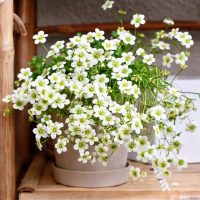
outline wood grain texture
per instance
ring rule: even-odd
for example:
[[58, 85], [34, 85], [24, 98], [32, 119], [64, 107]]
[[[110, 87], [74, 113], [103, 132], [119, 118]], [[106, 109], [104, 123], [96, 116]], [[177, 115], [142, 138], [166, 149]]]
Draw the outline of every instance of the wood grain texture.
[[12, 115], [7, 116], [3, 117], [3, 111], [7, 105], [2, 102], [2, 98], [11, 93], [13, 89], [13, 84], [14, 82], [13, 78], [14, 72], [14, 58], [13, 35], [13, 0], [8, 0], [3, 2], [0, 6], [0, 88], [1, 86], [0, 93], [0, 200], [14, 200], [15, 194], [15, 176], [14, 153], [14, 124]]
[[[20, 200], [59, 200], [88, 200], [86, 199], [95, 200], [120, 200], [143, 199], [147, 200], [164, 199], [193, 199], [200, 199], [200, 164], [192, 164], [186, 169], [182, 171], [177, 170], [173, 169], [173, 176], [169, 177], [169, 182], [171, 186], [171, 192], [162, 192], [158, 181], [155, 177], [152, 170], [150, 165], [145, 165], [141, 163], [136, 162], [132, 162], [129, 164], [139, 167], [143, 170], [148, 172], [147, 178], [136, 181], [129, 179], [127, 183], [119, 186], [114, 187], [100, 188], [83, 188], [69, 187], [58, 184], [53, 180], [52, 167], [52, 163], [48, 162], [44, 169], [38, 185], [34, 192], [30, 193], [25, 193], [27, 192], [20, 193]], [[177, 182], [178, 186], [176, 187], [172, 186], [172, 182]]]
[[25, 36], [27, 33], [25, 26], [22, 20], [19, 16], [14, 13], [13, 12], [14, 27], [14, 32], [21, 35], [21, 36]]
[[[65, 34], [73, 35], [79, 32], [85, 32], [94, 31], [96, 27], [97, 28], [98, 28], [105, 31], [109, 31], [116, 30], [119, 26], [120, 28], [121, 24], [116, 22], [111, 22], [113, 23], [101, 23], [81, 24], [69, 24], [46, 26], [39, 27], [38, 26], [37, 31], [42, 30], [46, 33]], [[191, 30], [200, 30], [200, 22], [198, 21], [176, 21], [174, 26], [171, 26], [171, 28], [177, 28]], [[161, 21], [150, 21], [140, 27], [139, 30], [156, 30], [165, 29], [166, 27], [166, 25]], [[131, 22], [125, 22], [124, 25], [125, 29], [129, 30], [133, 30], [135, 28], [129, 23]]]
[[[17, 35], [16, 38], [16, 42], [15, 71], [15, 75], [17, 75], [21, 68], [27, 67], [28, 63], [36, 53], [35, 45], [32, 38], [34, 34], [35, 30], [36, 16], [36, 9], [35, 0], [17, 0], [16, 5], [16, 14], [20, 17], [24, 24], [27, 33], [25, 36]], [[24, 166], [27, 166], [30, 162], [32, 158], [33, 142], [34, 140], [30, 137], [32, 136], [31, 125], [28, 119], [28, 114], [26, 109], [23, 111], [15, 111], [15, 119], [16, 141], [16, 166], [17, 180], [20, 178], [23, 171]]]
[[37, 154], [30, 166], [24, 178], [23, 178], [19, 188], [18, 189], [19, 192], [31, 192], [35, 191], [38, 186], [40, 180], [41, 174], [46, 163], [46, 161], [42, 154]]

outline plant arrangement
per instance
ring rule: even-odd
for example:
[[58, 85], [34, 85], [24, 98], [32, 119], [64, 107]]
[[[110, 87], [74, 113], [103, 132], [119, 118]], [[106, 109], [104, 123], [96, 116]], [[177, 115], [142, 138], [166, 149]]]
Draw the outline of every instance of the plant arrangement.
[[[89, 163], [101, 162], [104, 166], [119, 146], [124, 145], [128, 152], [137, 152], [137, 160], [144, 162], [151, 161], [156, 175], [160, 180], [163, 190], [169, 190], [169, 186], [165, 178], [170, 175], [170, 167], [175, 166], [179, 168], [184, 168], [188, 165], [185, 160], [179, 157], [179, 151], [182, 145], [179, 139], [182, 130], [176, 130], [176, 122], [187, 118], [186, 130], [193, 132], [197, 124], [189, 119], [187, 114], [195, 109], [194, 100], [186, 96], [185, 92], [180, 91], [174, 87], [173, 82], [182, 71], [187, 68], [187, 61], [190, 55], [188, 50], [193, 44], [192, 36], [187, 32], [182, 32], [178, 28], [169, 29], [175, 23], [170, 19], [165, 19], [166, 30], [157, 31], [148, 38], [137, 29], [145, 23], [145, 15], [135, 14], [130, 22], [133, 26], [133, 31], [124, 30], [123, 26], [112, 32], [109, 39], [105, 38], [104, 31], [97, 29], [86, 34], [79, 33], [67, 41], [58, 41], [48, 49], [44, 45], [47, 35], [41, 30], [33, 38], [36, 44], [42, 44], [47, 52], [46, 57], [37, 56], [33, 58], [28, 67], [21, 69], [16, 82], [16, 88], [11, 95], [6, 96], [3, 100], [11, 105], [15, 109], [22, 110], [27, 106], [30, 120], [35, 122], [36, 126], [33, 130], [38, 148], [41, 150], [45, 142], [51, 139], [55, 140], [55, 147], [58, 153], [66, 152], [70, 143], [75, 150], [79, 152], [78, 162]], [[147, 136], [141, 135], [142, 130], [150, 125], [154, 128], [148, 134], [154, 134], [158, 142], [151, 146]], [[147, 175], [138, 168], [130, 167], [130, 176], [136, 180]], [[169, 80], [170, 68], [173, 64], [180, 65], [180, 70], [173, 80]], [[113, 1], [106, 1], [102, 7], [105, 10], [112, 7]], [[11, 112], [9, 105], [5, 113]], [[92, 152], [88, 150], [90, 146], [94, 147]], [[124, 10], [120, 11], [121, 15], [125, 14]], [[161, 57], [162, 61], [156, 58]]]

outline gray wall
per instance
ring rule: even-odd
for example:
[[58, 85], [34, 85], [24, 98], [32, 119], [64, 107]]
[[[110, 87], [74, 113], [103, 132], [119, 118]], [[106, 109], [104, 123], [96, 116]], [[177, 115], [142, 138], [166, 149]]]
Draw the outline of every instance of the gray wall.
[[[102, 11], [101, 6], [104, 0], [38, 0], [37, 8], [38, 14], [38, 26], [54, 25], [59, 24], [77, 24], [97, 22], [107, 22], [118, 21], [118, 18], [116, 14], [118, 9], [123, 9], [127, 11], [126, 21], [130, 21], [134, 13], [141, 13], [145, 15], [148, 20], [161, 20], [166, 17], [171, 17], [176, 20], [196, 20], [200, 21], [200, 0], [115, 0], [114, 10]], [[200, 76], [200, 31], [193, 31], [191, 33], [194, 39], [195, 43], [191, 50], [191, 54], [190, 61], [187, 63], [191, 66], [181, 75], [188, 76]], [[51, 45], [54, 42], [59, 39], [65, 39], [65, 37], [57, 36], [53, 35], [48, 38], [47, 46]], [[42, 54], [44, 53], [43, 49], [39, 47], [38, 50], [38, 54]], [[179, 69], [175, 68], [174, 73]]]

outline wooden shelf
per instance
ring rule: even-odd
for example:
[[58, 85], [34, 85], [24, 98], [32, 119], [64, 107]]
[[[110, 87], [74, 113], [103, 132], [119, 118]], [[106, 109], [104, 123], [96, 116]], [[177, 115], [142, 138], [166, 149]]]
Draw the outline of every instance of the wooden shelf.
[[49, 161], [45, 161], [41, 156], [37, 155], [30, 167], [28, 171], [19, 188], [20, 193], [19, 196], [19, 200], [88, 200], [86, 199], [95, 200], [120, 200], [143, 199], [149, 200], [164, 199], [200, 199], [200, 164], [192, 164], [186, 169], [182, 171], [174, 171], [174, 173], [169, 180], [171, 186], [173, 182], [177, 182], [178, 186], [174, 187], [172, 186], [170, 192], [162, 192], [158, 181], [155, 177], [151, 169], [151, 165], [143, 165], [145, 164], [131, 162], [131, 166], [132, 165], [140, 167], [148, 172], [148, 177], [142, 180], [138, 181], [134, 181], [130, 179], [127, 183], [116, 187], [100, 188], [97, 189], [69, 187], [57, 184], [53, 179], [52, 168], [51, 169], [52, 163]]
[[[116, 30], [119, 26], [120, 28], [121, 24], [117, 22], [112, 22], [108, 23], [101, 23], [81, 24], [67, 24], [57, 25], [45, 26], [37, 27], [36, 30], [37, 31], [43, 30], [45, 33], [54, 34], [64, 34], [71, 35], [75, 34], [79, 32], [85, 32], [94, 31], [96, 27], [97, 28], [98, 28], [105, 31], [109, 31]], [[171, 26], [171, 28], [177, 28], [189, 30], [200, 30], [200, 21], [176, 21], [174, 26]], [[166, 28], [166, 24], [165, 24], [161, 21], [149, 21], [143, 25], [138, 29], [141, 30], [159, 30], [164, 29]], [[133, 30], [133, 26], [129, 23], [131, 22], [124, 22], [124, 28], [128, 30]]]

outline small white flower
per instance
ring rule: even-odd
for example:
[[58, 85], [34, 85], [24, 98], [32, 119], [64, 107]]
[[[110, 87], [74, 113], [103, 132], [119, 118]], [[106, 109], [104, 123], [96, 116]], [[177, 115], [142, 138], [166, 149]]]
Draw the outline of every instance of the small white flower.
[[94, 33], [93, 34], [94, 38], [97, 40], [104, 40], [105, 39], [104, 35], [104, 31], [102, 31], [97, 28], [96, 28]]
[[46, 126], [41, 124], [42, 123], [38, 124], [36, 128], [33, 129], [33, 133], [35, 134], [36, 140], [38, 140], [42, 137], [43, 138], [47, 138], [48, 134], [47, 133]]
[[143, 61], [143, 62], [149, 65], [150, 65], [155, 62], [155, 58], [154, 58], [153, 54], [149, 54], [149, 56], [147, 53], [145, 56], [144, 54]]
[[83, 153], [87, 148], [88, 150], [88, 146], [89, 147], [87, 143], [82, 139], [77, 138], [75, 141], [75, 144], [73, 148], [74, 148], [74, 149], [79, 151], [79, 153]]
[[98, 146], [95, 146], [95, 149], [98, 155], [102, 157], [106, 157], [107, 155], [108, 147], [104, 146], [101, 142]]
[[35, 41], [34, 42], [35, 44], [44, 43], [46, 42], [46, 38], [48, 35], [49, 34], [44, 34], [44, 31], [39, 31], [38, 34], [34, 35], [33, 38]]
[[181, 53], [175, 55], [176, 61], [175, 59], [176, 64], [185, 65], [185, 63], [188, 59], [188, 57], [185, 52], [181, 52]]
[[134, 25], [136, 29], [137, 28], [140, 26], [140, 25], [145, 23], [145, 16], [141, 14], [135, 14], [134, 16], [133, 14], [133, 19], [131, 21], [131, 25]]
[[78, 161], [83, 163], [87, 163], [89, 159], [90, 160], [91, 159], [91, 155], [90, 155], [89, 151], [85, 151], [87, 152], [83, 152], [80, 154], [80, 158], [78, 158]]
[[143, 126], [140, 119], [138, 118], [134, 118], [131, 122], [131, 126], [132, 130], [136, 132], [138, 134], [139, 134], [141, 130], [143, 127]]
[[174, 25], [174, 21], [170, 18], [166, 18], [163, 20], [163, 24], [164, 23], [168, 25]]
[[135, 83], [131, 88], [131, 94], [135, 97], [133, 98], [137, 99], [141, 93], [139, 88]]
[[156, 46], [160, 49], [163, 50], [169, 50], [170, 49], [170, 45], [168, 43], [161, 41], [159, 41]]
[[166, 113], [165, 109], [161, 106], [157, 105], [159, 106], [152, 107], [150, 110], [150, 115], [156, 120], [162, 120], [166, 119], [166, 114], [164, 113]]
[[127, 151], [130, 152], [136, 152], [137, 151], [139, 146], [139, 142], [135, 140], [132, 140], [126, 144]]
[[124, 53], [126, 52], [122, 53], [122, 57], [126, 63], [128, 65], [129, 65], [134, 62], [135, 58], [133, 55], [133, 53], [132, 52]]
[[165, 66], [169, 68], [171, 67], [171, 63], [173, 62], [173, 58], [171, 54], [169, 53], [167, 53], [167, 54], [163, 56], [163, 66]]
[[177, 168], [180, 169], [187, 168], [187, 163], [184, 159], [180, 158], [179, 158], [176, 163]]
[[67, 138], [60, 139], [60, 137], [57, 141], [57, 143], [55, 145], [56, 150], [58, 154], [62, 154], [60, 153], [65, 152], [67, 151], [67, 147], [66, 147], [68, 142], [69, 142]]
[[144, 56], [145, 54], [145, 52], [143, 48], [138, 48], [136, 52], [136, 55], [140, 56]]
[[56, 123], [52, 123], [47, 126], [47, 133], [52, 137], [50, 138], [55, 139], [57, 135], [61, 135], [62, 133], [61, 128], [63, 127], [63, 123], [55, 122]]
[[32, 74], [31, 69], [29, 68], [23, 68], [19, 71], [21, 72], [16, 76], [20, 79], [18, 80], [25, 80], [29, 78]]
[[104, 10], [111, 9], [113, 7], [114, 1], [106, 0], [104, 4], [102, 6], [103, 11]]
[[136, 168], [132, 166], [130, 168], [129, 174], [131, 177], [132, 178], [135, 180], [139, 180], [137, 179], [141, 178], [141, 173], [139, 168]]
[[186, 123], [186, 131], [191, 132], [195, 132], [195, 131], [197, 127], [197, 125], [195, 121], [191, 121], [188, 123]]
[[126, 44], [134, 45], [135, 43], [136, 37], [130, 33], [128, 32], [124, 32], [124, 33], [120, 35], [120, 39]]

